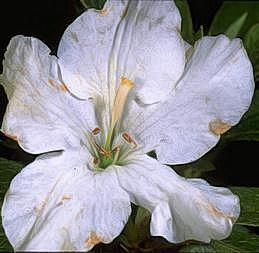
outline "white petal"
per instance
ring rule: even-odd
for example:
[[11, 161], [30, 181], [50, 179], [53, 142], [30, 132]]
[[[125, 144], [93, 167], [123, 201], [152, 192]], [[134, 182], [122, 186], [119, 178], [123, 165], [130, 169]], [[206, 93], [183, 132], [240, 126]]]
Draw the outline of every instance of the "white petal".
[[178, 10], [173, 1], [132, 1], [128, 8], [128, 13], [118, 29], [123, 35], [120, 44], [115, 45], [118, 52], [117, 69], [117, 79], [121, 75], [126, 76], [135, 82], [135, 91], [138, 99], [143, 102], [149, 104], [157, 102], [165, 98], [175, 86], [183, 71], [185, 62], [185, 54], [184, 43], [179, 33], [181, 20]]
[[62, 75], [70, 90], [77, 96], [81, 98], [85, 98], [103, 94], [110, 107], [112, 106], [114, 97], [121, 77], [125, 76], [135, 82], [137, 95], [139, 99], [146, 103], [152, 103], [163, 99], [174, 86], [183, 71], [185, 58], [184, 55], [184, 44], [178, 32], [181, 20], [179, 13], [173, 1], [112, 1], [107, 0], [103, 13], [95, 10], [89, 10], [80, 16], [76, 21], [71, 24], [65, 32], [59, 45], [58, 56], [60, 60]]
[[86, 168], [78, 158], [83, 154], [69, 153], [47, 155], [39, 157], [36, 161], [24, 168], [13, 180], [6, 196], [2, 211], [3, 221], [3, 226], [7, 236], [15, 250], [28, 251], [56, 251], [71, 250], [75, 251], [80, 250], [88, 251], [100, 242], [109, 243], [121, 232], [130, 214], [131, 209], [128, 194], [119, 187], [114, 171], [106, 170], [105, 172], [94, 174]]
[[79, 98], [86, 98], [91, 97], [97, 94], [105, 94], [109, 95], [110, 84], [108, 82], [109, 74], [109, 63], [115, 59], [110, 59], [111, 50], [116, 39], [116, 31], [122, 16], [125, 10], [127, 1], [112, 1], [108, 0], [103, 8], [104, 12], [101, 12], [94, 9], [89, 9], [74, 21], [66, 30], [60, 42], [58, 50], [58, 56], [60, 60], [62, 75], [70, 90]]
[[213, 187], [209, 185], [204, 181], [199, 179], [185, 179], [177, 175], [170, 167], [160, 164], [155, 160], [146, 156], [139, 156], [134, 159], [125, 166], [117, 169], [118, 178], [122, 187], [130, 194], [132, 202], [147, 209], [152, 213], [151, 222], [151, 234], [155, 236], [162, 236], [172, 242], [177, 243], [192, 239], [200, 241], [208, 242], [212, 239], [220, 240], [227, 237], [231, 232], [233, 224], [239, 215], [239, 199], [226, 188]]
[[216, 37], [205, 37], [196, 44], [195, 49], [191, 55], [182, 78], [177, 85], [176, 90], [168, 97], [167, 101], [153, 106], [145, 107], [132, 103], [128, 108], [130, 111], [127, 116], [128, 121], [125, 124], [124, 128], [131, 126], [128, 131], [133, 134], [145, 151], [156, 149], [159, 160], [163, 163], [173, 164], [186, 163], [197, 159], [203, 155], [214, 146], [215, 146], [221, 135], [232, 126], [238, 123], [243, 114], [247, 111], [251, 102], [254, 88], [253, 73], [252, 67], [250, 62], [240, 40], [236, 39], [230, 41], [226, 36], [220, 36]]
[[42, 42], [34, 38], [30, 38], [21, 36], [16, 36], [10, 42], [6, 52], [3, 67], [3, 84], [8, 95], [9, 101], [1, 130], [8, 136], [17, 139], [19, 143], [27, 152], [34, 153], [41, 153], [49, 151], [65, 149], [69, 146], [78, 146], [80, 139], [84, 139], [85, 135], [84, 131], [88, 131], [94, 128], [96, 124], [93, 105], [88, 101], [78, 100], [69, 93], [65, 85], [60, 78], [59, 68], [56, 57], [49, 55], [50, 51]]

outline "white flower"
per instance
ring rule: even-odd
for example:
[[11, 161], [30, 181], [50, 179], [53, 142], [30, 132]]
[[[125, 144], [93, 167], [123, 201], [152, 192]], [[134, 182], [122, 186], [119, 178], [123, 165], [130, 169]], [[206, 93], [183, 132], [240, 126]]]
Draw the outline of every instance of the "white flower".
[[[212, 239], [222, 239], [228, 236], [239, 214], [239, 199], [227, 189], [209, 186], [203, 179], [185, 179], [177, 175], [167, 164], [187, 163], [196, 160], [217, 144], [221, 134], [238, 122], [250, 104], [254, 88], [252, 68], [240, 39], [229, 40], [224, 36], [204, 37], [189, 49], [179, 35], [180, 17], [173, 1], [107, 1], [103, 11], [90, 10], [81, 15], [64, 33], [59, 46], [57, 56], [50, 55], [50, 51], [39, 39], [17, 36], [12, 39], [5, 55], [2, 78], [9, 101], [2, 127], [5, 134], [16, 139], [21, 147], [28, 152], [41, 155], [14, 178], [6, 195], [2, 211], [3, 224], [6, 234], [15, 250], [89, 250], [99, 242], [109, 243], [120, 234], [131, 212], [130, 201], [151, 211], [151, 234], [163, 236], [171, 242], [177, 243], [190, 239], [208, 242]], [[145, 154], [152, 150], [156, 150], [158, 161]]]

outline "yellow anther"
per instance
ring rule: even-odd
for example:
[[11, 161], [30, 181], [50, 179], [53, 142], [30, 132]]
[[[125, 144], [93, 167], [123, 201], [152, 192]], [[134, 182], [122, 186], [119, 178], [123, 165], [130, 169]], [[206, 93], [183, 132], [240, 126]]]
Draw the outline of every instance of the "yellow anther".
[[125, 85], [131, 88], [134, 86], [134, 82], [131, 80], [125, 77], [121, 77], [121, 85]]

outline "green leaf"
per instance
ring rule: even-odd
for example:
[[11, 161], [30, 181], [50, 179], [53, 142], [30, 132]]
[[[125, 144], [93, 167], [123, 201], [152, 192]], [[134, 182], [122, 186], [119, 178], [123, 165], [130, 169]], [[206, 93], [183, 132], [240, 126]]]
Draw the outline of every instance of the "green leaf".
[[250, 226], [259, 226], [259, 188], [247, 187], [232, 187], [231, 189], [234, 193], [238, 195], [240, 199], [241, 209], [241, 214], [237, 222], [237, 224], [245, 225]]
[[10, 182], [15, 175], [20, 171], [23, 166], [23, 165], [14, 161], [9, 160], [2, 158], [0, 158], [0, 199], [2, 200], [4, 196], [4, 195], [7, 190], [9, 186]]
[[254, 69], [255, 77], [256, 81], [259, 81], [259, 23], [253, 25], [245, 35], [244, 44], [248, 53], [249, 57], [252, 62]]
[[259, 141], [259, 91], [257, 90], [256, 90], [250, 107], [248, 111], [247, 111], [238, 125], [234, 127], [228, 132], [222, 136], [222, 141], [233, 141], [248, 140]]
[[237, 36], [244, 24], [246, 20], [248, 13], [246, 12], [244, 13], [233, 23], [232, 23], [224, 33], [226, 35], [231, 39], [233, 39]]
[[194, 36], [194, 40], [196, 41], [200, 39], [204, 36], [204, 29], [202, 25], [201, 25], [198, 31], [196, 32]]
[[212, 241], [211, 246], [217, 251], [215, 252], [226, 253], [237, 253], [252, 252], [256, 252], [259, 248], [259, 235], [258, 235], [254, 233], [250, 232], [250, 230], [244, 227], [239, 225], [235, 225], [233, 229], [232, 234], [227, 239], [220, 241]]
[[193, 27], [192, 18], [188, 2], [186, 1], [188, 0], [176, 0], [175, 3], [177, 6], [180, 12], [182, 19], [182, 23], [181, 34], [184, 40], [192, 44], [194, 41], [194, 34]]
[[245, 12], [248, 13], [247, 18], [237, 35], [239, 37], [243, 37], [250, 28], [253, 25], [259, 22], [259, 6], [258, 2], [254, 1], [228, 1], [224, 2], [219, 10], [216, 14], [214, 18], [211, 26], [209, 32], [210, 35], [217, 35], [226, 32], [230, 24], [233, 24], [236, 20], [237, 22], [238, 18], [242, 16]]
[[4, 231], [2, 227], [2, 224], [0, 224], [0, 252], [13, 252], [13, 249], [11, 245], [5, 235]]

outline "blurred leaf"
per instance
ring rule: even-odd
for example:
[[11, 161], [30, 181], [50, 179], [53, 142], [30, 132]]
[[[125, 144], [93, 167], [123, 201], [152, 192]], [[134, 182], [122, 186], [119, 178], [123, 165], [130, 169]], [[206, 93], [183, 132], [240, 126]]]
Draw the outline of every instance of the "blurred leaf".
[[244, 24], [246, 20], [248, 13], [246, 12], [244, 13], [233, 23], [232, 23], [224, 33], [226, 35], [231, 39], [233, 39], [237, 36]]
[[182, 25], [181, 32], [183, 39], [190, 43], [191, 45], [194, 41], [194, 35], [192, 19], [190, 9], [187, 0], [176, 0], [175, 3], [179, 9], [182, 19]]
[[179, 253], [216, 253], [216, 251], [211, 245], [201, 244], [192, 244], [194, 245], [190, 245], [182, 247], [179, 251]]
[[257, 23], [249, 29], [250, 30], [246, 33], [244, 41], [244, 44], [248, 53], [249, 57], [252, 62], [254, 69], [256, 81], [259, 81], [259, 23]]
[[234, 193], [238, 195], [240, 199], [241, 209], [241, 214], [237, 222], [238, 224], [250, 226], [259, 226], [259, 188], [245, 187], [231, 187], [231, 189]]
[[13, 177], [20, 171], [23, 166], [23, 165], [14, 161], [9, 160], [2, 158], [0, 158], [0, 199], [2, 200], [5, 194], [8, 189], [10, 183]]
[[[0, 206], [1, 209], [3, 199], [6, 192], [13, 177], [20, 171], [23, 166], [23, 165], [14, 161], [9, 160], [2, 158], [0, 158]], [[2, 220], [0, 223], [0, 251], [9, 252], [13, 252], [12, 247], [8, 241], [8, 240], [5, 235], [2, 226]]]
[[226, 141], [230, 140], [233, 141], [246, 140], [250, 140], [259, 141], [259, 91], [257, 90], [256, 90], [250, 107], [248, 111], [247, 111], [238, 125], [234, 127], [227, 133], [222, 136], [222, 140]]
[[238, 18], [242, 16], [244, 12], [248, 13], [247, 18], [245, 22], [240, 30], [236, 36], [243, 37], [250, 28], [254, 24], [259, 22], [259, 6], [258, 2], [254, 1], [227, 1], [225, 2], [224, 2], [219, 10], [216, 14], [214, 18], [211, 26], [209, 32], [210, 35], [216, 35], [224, 33], [228, 30], [229, 25], [234, 23]]
[[205, 156], [196, 161], [188, 164], [180, 165], [175, 165], [174, 164], [173, 169], [177, 171], [177, 173], [184, 177], [188, 178], [192, 178], [201, 177], [201, 175], [205, 172], [207, 172], [212, 171], [216, 169], [212, 162], [209, 160], [208, 156]]
[[256, 252], [259, 248], [259, 235], [256, 234], [251, 232], [246, 228], [242, 226], [238, 225], [235, 225], [233, 229], [232, 234], [227, 239], [220, 241], [212, 241], [211, 246], [217, 251], [215, 252], [226, 253], [237, 253], [252, 252]]
[[5, 235], [2, 227], [2, 224], [0, 224], [0, 252], [13, 252], [13, 249]]
[[128, 247], [129, 248], [137, 248], [139, 244], [145, 240], [150, 236], [149, 230], [150, 216], [151, 218], [149, 211], [141, 207], [137, 207], [135, 215], [133, 214], [128, 221], [128, 222], [124, 229], [120, 238], [124, 245]]
[[83, 5], [85, 9], [92, 8], [94, 8], [100, 10], [102, 9], [104, 4], [107, 1], [105, 0], [80, 0], [81, 4]]

